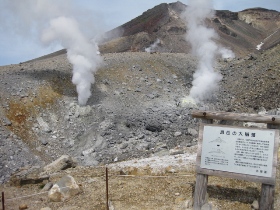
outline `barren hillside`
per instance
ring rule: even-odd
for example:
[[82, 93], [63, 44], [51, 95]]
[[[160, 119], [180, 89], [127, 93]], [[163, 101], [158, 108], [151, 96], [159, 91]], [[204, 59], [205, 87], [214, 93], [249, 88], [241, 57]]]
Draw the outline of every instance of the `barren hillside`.
[[[106, 64], [96, 73], [96, 82], [92, 89], [93, 94], [86, 107], [78, 107], [75, 88], [71, 83], [71, 66], [67, 61], [65, 55], [58, 56], [42, 60], [16, 65], [1, 67], [1, 91], [1, 109], [1, 174], [1, 180], [6, 182], [12, 173], [24, 166], [28, 167], [45, 165], [63, 154], [68, 154], [77, 159], [80, 165], [97, 165], [137, 158], [141, 158], [153, 156], [170, 156], [172, 149], [179, 149], [180, 153], [185, 153], [187, 148], [197, 144], [197, 120], [192, 119], [190, 114], [193, 109], [202, 109], [206, 106], [219, 111], [232, 111], [241, 112], [276, 111], [279, 106], [279, 92], [276, 88], [279, 82], [279, 46], [258, 55], [249, 55], [244, 58], [237, 58], [233, 60], [220, 60], [216, 68], [223, 74], [224, 78], [221, 83], [220, 90], [214, 99], [203, 104], [194, 105], [186, 101], [196, 63], [195, 59], [191, 55], [172, 53], [119, 53], [102, 55]], [[250, 209], [251, 202], [256, 199], [259, 192], [258, 187], [254, 186], [254, 197], [238, 204], [237, 197], [232, 197], [238, 207], [245, 205], [244, 209]], [[217, 187], [209, 197], [215, 205], [230, 205], [225, 196], [224, 204], [212, 200], [221, 193]], [[151, 203], [150, 208], [141, 206], [146, 198], [142, 197], [138, 204], [133, 203], [119, 204], [128, 206], [133, 205], [137, 209], [155, 209]], [[180, 194], [191, 196], [183, 190], [192, 190], [187, 188], [180, 190], [172, 190], [172, 193]], [[89, 201], [77, 205], [86, 209]], [[24, 188], [27, 194], [37, 190]], [[141, 185], [145, 188], [149, 182], [143, 181]], [[194, 176], [190, 181], [190, 189], [193, 184]], [[170, 209], [170, 204], [163, 208]], [[92, 205], [98, 209], [99, 204]], [[76, 199], [85, 199], [83, 196]], [[116, 203], [119, 199], [114, 197]], [[93, 173], [89, 169], [88, 174]]]
[[[187, 97], [192, 86], [193, 75], [197, 67], [197, 58], [187, 53], [190, 49], [184, 38], [186, 27], [180, 16], [185, 5], [178, 2], [171, 4], [162, 4], [114, 30], [115, 35], [100, 46], [103, 63], [95, 75], [95, 82], [91, 89], [92, 94], [86, 106], [78, 106], [75, 86], [71, 83], [72, 65], [67, 61], [65, 49], [28, 62], [0, 67], [0, 176], [1, 188], [9, 198], [39, 193], [42, 186], [49, 182], [55, 183], [64, 174], [72, 174], [83, 189], [79, 195], [64, 202], [49, 202], [46, 194], [33, 196], [7, 203], [8, 209], [17, 209], [20, 203], [29, 205], [29, 209], [38, 209], [49, 206], [53, 209], [104, 209], [104, 165], [108, 164], [110, 176], [110, 198], [115, 209], [190, 209], [194, 188], [195, 172], [193, 167], [197, 149], [198, 127], [200, 121], [191, 117], [191, 111], [197, 109], [235, 112], [280, 114], [280, 56], [279, 33], [279, 12], [259, 8], [246, 10], [236, 13], [228, 11], [217, 11], [214, 19], [206, 22], [220, 34], [219, 43], [230, 48], [236, 53], [236, 57], [232, 59], [217, 58], [214, 69], [223, 76], [218, 89], [212, 98], [199, 103], [192, 102]], [[209, 200], [215, 210], [232, 209], [251, 209], [251, 204], [260, 197], [260, 184], [212, 177], [209, 181]], [[12, 174], [19, 173], [25, 178], [31, 175], [39, 176], [43, 166], [52, 162], [63, 154], [67, 154], [77, 160], [79, 167], [49, 174], [48, 180], [35, 185], [31, 184], [15, 187], [13, 182], [7, 183]], [[275, 196], [275, 209], [280, 209], [279, 166]], [[142, 52], [156, 40], [161, 39], [156, 52]], [[256, 50], [256, 46], [263, 42], [261, 50]], [[118, 175], [135, 175], [138, 177], [122, 177]], [[144, 178], [143, 175], [164, 177]]]
[[[158, 39], [161, 40], [158, 51], [165, 52], [173, 52], [186, 53], [190, 52], [190, 46], [185, 40], [185, 34], [187, 30], [186, 22], [182, 19], [182, 14], [187, 6], [179, 2], [167, 4], [161, 4], [145, 12], [138, 17], [108, 32], [108, 37], [109, 41], [100, 46], [101, 52], [107, 53], [112, 52], [139, 51], [143, 51]], [[277, 11], [260, 8], [255, 8], [237, 12], [233, 12], [225, 10], [217, 10], [214, 18], [206, 22], [207, 26], [214, 28], [219, 35], [218, 43], [232, 50], [239, 56], [243, 56], [255, 50], [257, 45], [264, 41], [265, 44], [264, 49], [268, 49], [279, 43], [279, 36], [275, 35], [270, 37], [270, 35], [277, 32], [280, 26], [280, 15]]]

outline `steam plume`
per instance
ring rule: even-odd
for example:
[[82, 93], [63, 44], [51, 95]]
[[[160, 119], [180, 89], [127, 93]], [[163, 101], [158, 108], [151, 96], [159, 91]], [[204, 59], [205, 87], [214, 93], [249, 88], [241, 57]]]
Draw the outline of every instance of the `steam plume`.
[[93, 43], [82, 34], [79, 28], [79, 26], [76, 20], [72, 18], [63, 17], [59, 17], [50, 21], [50, 26], [44, 32], [42, 36], [42, 41], [47, 42], [59, 41], [67, 50], [67, 55], [68, 59], [73, 65], [73, 74], [72, 81], [76, 86], [78, 94], [78, 100], [80, 105], [85, 105], [88, 99], [91, 95], [90, 89], [92, 84], [94, 83], [94, 78], [93, 74], [97, 69], [98, 66], [101, 62], [101, 57], [97, 55], [98, 49], [97, 45], [93, 42]]
[[196, 101], [200, 101], [211, 98], [212, 94], [218, 89], [218, 82], [223, 78], [220, 74], [214, 71], [215, 59], [218, 54], [222, 54], [223, 57], [228, 57], [233, 55], [232, 51], [219, 47], [213, 40], [218, 38], [218, 36], [213, 29], [205, 26], [205, 22], [206, 18], [211, 18], [215, 15], [212, 9], [212, 0], [189, 0], [189, 4], [183, 16], [187, 23], [188, 31], [186, 36], [186, 40], [190, 42], [192, 47], [192, 52], [198, 59], [198, 66], [196, 71], [193, 77], [193, 86], [190, 91], [190, 97], [194, 98]]
[[95, 19], [86, 11], [81, 11], [74, 7], [71, 0], [27, 0], [23, 1], [11, 0], [3, 0], [10, 23], [15, 29], [17, 34], [26, 37], [41, 37], [42, 42], [49, 45], [59, 43], [62, 47], [67, 49], [67, 57], [69, 61], [73, 66], [73, 74], [72, 81], [76, 86], [78, 94], [78, 101], [80, 105], [85, 105], [88, 99], [91, 95], [90, 89], [92, 84], [94, 83], [94, 77], [93, 73], [97, 71], [98, 66], [101, 64], [102, 60], [98, 53], [98, 47], [96, 42], [93, 38], [97, 36], [95, 24], [88, 20]]
[[156, 41], [147, 48], [145, 48], [145, 52], [149, 52], [150, 53], [155, 51], [157, 47], [160, 43], [161, 42], [160, 39], [157, 39]]

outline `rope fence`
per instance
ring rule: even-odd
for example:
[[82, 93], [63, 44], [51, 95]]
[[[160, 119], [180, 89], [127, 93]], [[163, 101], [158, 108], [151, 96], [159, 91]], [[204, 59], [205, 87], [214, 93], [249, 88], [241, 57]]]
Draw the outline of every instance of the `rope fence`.
[[[4, 200], [9, 201], [20, 199], [34, 196], [44, 194], [49, 192], [47, 191], [43, 191], [45, 192], [36, 193], [24, 196], [14, 198], [6, 199]], [[59, 189], [65, 189], [70, 187], [63, 187]], [[81, 184], [83, 184], [82, 182]]]
[[[172, 178], [187, 177], [191, 177], [196, 175], [194, 174], [185, 174], [169, 175], [165, 176], [161, 175], [112, 175], [108, 175], [108, 168], [104, 166], [103, 168], [103, 166], [98, 168], [100, 168], [106, 169], [104, 171], [104, 175], [106, 178], [106, 197], [105, 195], [106, 201], [106, 209], [109, 210], [109, 188], [108, 181], [109, 183], [109, 178], [115, 177], [132, 178], [143, 178], [147, 179], [162, 178]], [[46, 191], [17, 197], [11, 198], [6, 198], [4, 194], [4, 192], [2, 192], [2, 209], [5, 210], [5, 202], [8, 202], [22, 199], [30, 197], [33, 197], [44, 194], [48, 194], [49, 192], [49, 190]], [[89, 182], [85, 181], [84, 182], [80, 182], [77, 184], [81, 185], [86, 184]], [[79, 175], [79, 177], [91, 177], [93, 176], [87, 175]], [[70, 187], [63, 187], [59, 189], [65, 189]], [[280, 180], [280, 179], [276, 179], [279, 180]]]
[[[171, 175], [167, 176], [153, 175], [108, 175], [108, 167], [104, 166], [100, 166], [95, 168], [101, 168], [105, 169], [105, 173], [104, 174], [106, 178], [106, 204], [107, 210], [109, 210], [109, 188], [108, 186], [109, 178], [115, 177], [134, 178], [152, 178], [150, 179], [159, 178], [171, 178], [186, 177], [190, 177], [195, 175], [193, 174], [189, 174]], [[33, 197], [38, 195], [47, 194], [49, 193], [49, 190], [45, 190], [47, 191], [21, 196], [12, 198], [6, 198], [4, 194], [4, 192], [2, 192], [2, 209], [5, 210], [5, 202], [9, 202], [11, 201], [18, 200], [30, 197]], [[93, 176], [87, 175], [79, 175], [79, 177], [91, 177]], [[85, 181], [86, 182], [79, 182], [79, 185], [85, 184], [89, 183]], [[70, 187], [63, 187], [59, 189], [65, 189]]]
[[134, 177], [149, 178], [168, 178], [173, 177], [171, 178], [176, 177], [186, 177], [195, 176], [193, 175], [180, 175], [164, 176], [157, 176], [141, 175], [115, 175], [115, 177]]

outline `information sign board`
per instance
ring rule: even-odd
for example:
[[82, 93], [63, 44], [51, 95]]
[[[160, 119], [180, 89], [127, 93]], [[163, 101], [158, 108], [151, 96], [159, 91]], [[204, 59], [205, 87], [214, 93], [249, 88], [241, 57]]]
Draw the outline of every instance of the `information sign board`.
[[204, 125], [200, 167], [202, 168], [216, 170], [245, 174], [264, 177], [272, 177], [274, 151], [275, 137], [275, 130], [265, 129], [256, 129], [241, 127], [239, 127]]

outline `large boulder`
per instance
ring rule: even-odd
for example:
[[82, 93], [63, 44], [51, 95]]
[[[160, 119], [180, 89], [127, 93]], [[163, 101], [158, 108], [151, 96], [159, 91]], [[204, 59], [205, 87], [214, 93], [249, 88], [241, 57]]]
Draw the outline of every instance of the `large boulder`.
[[194, 129], [192, 128], [188, 128], [188, 131], [187, 131], [189, 135], [196, 137], [198, 136], [198, 132]]
[[67, 155], [62, 155], [62, 156], [53, 162], [43, 168], [44, 172], [48, 174], [54, 173], [59, 171], [64, 170], [68, 168], [73, 168], [77, 166], [77, 162], [71, 157]]
[[58, 182], [53, 185], [48, 194], [49, 199], [54, 202], [59, 202], [64, 201], [64, 200], [74, 196], [81, 192], [81, 190], [79, 186], [71, 175], [67, 175], [63, 177], [58, 181]]

